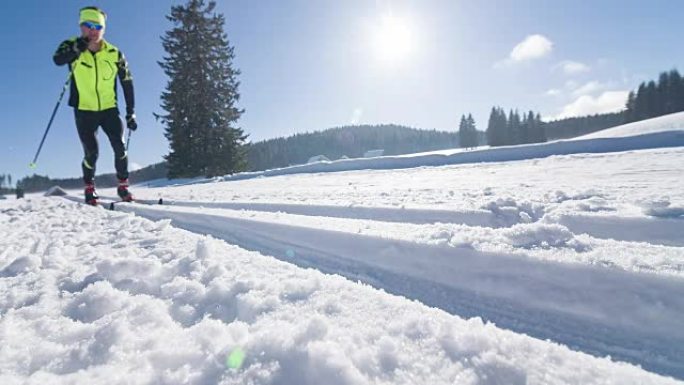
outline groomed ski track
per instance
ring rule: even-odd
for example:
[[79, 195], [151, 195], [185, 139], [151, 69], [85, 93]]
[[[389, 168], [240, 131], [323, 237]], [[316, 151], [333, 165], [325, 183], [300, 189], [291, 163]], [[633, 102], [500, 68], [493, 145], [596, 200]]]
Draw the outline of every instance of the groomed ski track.
[[[488, 253], [471, 249], [418, 243], [304, 226], [275, 223], [260, 217], [260, 213], [273, 212], [354, 219], [367, 218], [383, 221], [407, 221], [413, 223], [449, 222], [480, 226], [498, 227], [510, 225], [485, 212], [456, 213], [438, 210], [409, 210], [273, 204], [177, 202], [161, 205], [144, 200], [137, 204], [117, 204], [114, 208], [153, 220], [170, 219], [173, 226], [197, 233], [209, 235], [236, 245], [298, 265], [360, 281], [391, 293], [409, 298], [465, 318], [480, 317], [501, 327], [542, 339], [548, 339], [597, 356], [605, 356], [639, 365], [649, 371], [684, 379], [684, 328], [680, 315], [684, 313], [684, 284], [672, 277], [584, 265], [552, 262], [501, 253]], [[638, 241], [648, 234], [635, 230], [645, 223], [625, 223], [624, 240]], [[662, 218], [650, 223], [654, 229], [670, 228], [674, 232], [682, 231], [682, 222]], [[620, 223], [618, 219], [595, 224], [590, 230], [597, 237], [602, 237], [602, 229]], [[579, 217], [560, 218], [569, 228], [586, 226], [589, 221]], [[252, 218], [246, 219], [234, 210], [251, 210]], [[108, 208], [112, 199], [102, 198], [102, 206]], [[66, 197], [79, 203], [80, 198]]]

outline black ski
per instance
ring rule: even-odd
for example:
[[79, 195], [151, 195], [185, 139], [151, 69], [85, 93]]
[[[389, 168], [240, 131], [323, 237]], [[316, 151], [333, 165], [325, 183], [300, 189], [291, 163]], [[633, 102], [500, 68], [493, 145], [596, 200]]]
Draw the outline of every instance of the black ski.
[[139, 200], [135, 199], [131, 200], [123, 200], [113, 201], [109, 203], [109, 210], [113, 211], [115, 210], [115, 206], [122, 203], [136, 203], [148, 205], [162, 205], [163, 203], [163, 199], [159, 197], [159, 200], [155, 202], [156, 201], [150, 200]]

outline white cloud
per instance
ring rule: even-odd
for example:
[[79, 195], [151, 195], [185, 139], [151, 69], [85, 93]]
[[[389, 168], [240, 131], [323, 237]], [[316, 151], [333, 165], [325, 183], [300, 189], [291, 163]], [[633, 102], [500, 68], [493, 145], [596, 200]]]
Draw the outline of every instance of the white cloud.
[[132, 161], [129, 165], [129, 169], [132, 171], [135, 171], [140, 169], [143, 168], [140, 164], [133, 162]]
[[569, 95], [576, 98], [585, 95], [593, 94], [610, 88], [609, 84], [603, 83], [593, 80], [581, 85], [572, 79], [565, 82], [564, 87], [560, 88], [553, 88], [546, 91], [546, 95], [555, 97]]
[[520, 43], [514, 47], [509, 56], [511, 60], [518, 62], [540, 58], [550, 53], [552, 49], [553, 43], [543, 35], [536, 34], [528, 36]]
[[573, 90], [573, 95], [579, 97], [585, 95], [593, 94], [600, 91], [605, 90], [608, 86], [608, 85], [601, 83], [597, 81], [590, 81], [579, 87]]
[[560, 119], [569, 117], [582, 116], [612, 112], [616, 112], [624, 108], [629, 91], [607, 91], [596, 97], [589, 95], [584, 95], [580, 96], [573, 102], [563, 107], [562, 112], [553, 119]]
[[564, 73], [568, 75], [572, 75], [591, 71], [590, 70], [590, 67], [584, 63], [573, 61], [567, 61], [559, 63], [557, 67], [560, 67]]

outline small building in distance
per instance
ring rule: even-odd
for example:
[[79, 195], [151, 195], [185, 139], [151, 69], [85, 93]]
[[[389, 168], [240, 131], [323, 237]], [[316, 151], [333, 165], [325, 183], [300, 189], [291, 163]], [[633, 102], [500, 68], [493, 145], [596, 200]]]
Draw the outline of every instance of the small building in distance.
[[374, 150], [369, 150], [364, 153], [364, 158], [369, 158], [382, 156], [384, 152], [384, 149], [372, 149]]
[[312, 163], [323, 161], [329, 161], [331, 160], [324, 155], [317, 155], [309, 158], [309, 159], [307, 162], [307, 164]]

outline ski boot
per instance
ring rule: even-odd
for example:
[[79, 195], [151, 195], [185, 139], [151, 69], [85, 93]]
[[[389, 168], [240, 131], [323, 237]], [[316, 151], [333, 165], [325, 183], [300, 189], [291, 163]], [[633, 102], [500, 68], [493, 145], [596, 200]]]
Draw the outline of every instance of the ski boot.
[[134, 199], [133, 195], [132, 195], [128, 189], [129, 185], [128, 184], [128, 179], [119, 179], [119, 181], [117, 189], [117, 193], [121, 200], [121, 201], [126, 202], [132, 202]]
[[85, 203], [93, 206], [97, 206], [99, 197], [97, 194], [95, 190], [95, 185], [92, 183], [87, 183], [85, 189], [84, 193], [85, 197]]

